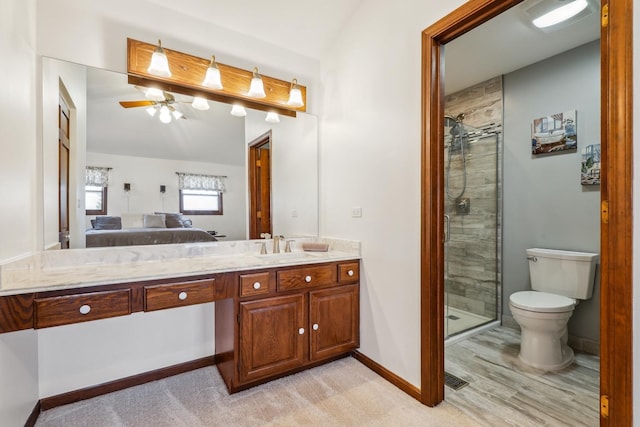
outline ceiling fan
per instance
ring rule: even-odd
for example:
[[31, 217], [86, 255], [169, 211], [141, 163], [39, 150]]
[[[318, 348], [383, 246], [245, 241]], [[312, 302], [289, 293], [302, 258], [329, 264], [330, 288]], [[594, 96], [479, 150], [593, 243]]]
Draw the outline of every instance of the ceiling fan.
[[136, 86], [136, 88], [142, 91], [150, 99], [133, 101], [119, 101], [119, 104], [124, 108], [148, 107], [146, 110], [149, 115], [154, 116], [159, 112], [159, 118], [162, 123], [170, 123], [172, 115], [176, 119], [186, 119], [186, 117], [179, 111], [174, 106], [177, 102], [171, 93], [155, 89], [140, 88]]

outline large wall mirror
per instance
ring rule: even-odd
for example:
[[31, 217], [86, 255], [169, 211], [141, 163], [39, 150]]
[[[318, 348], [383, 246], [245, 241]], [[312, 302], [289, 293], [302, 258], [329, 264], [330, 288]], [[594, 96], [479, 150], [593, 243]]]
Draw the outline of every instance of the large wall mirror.
[[[290, 237], [318, 235], [318, 172], [317, 117], [301, 112], [294, 118], [281, 116], [279, 124], [265, 122], [265, 112], [249, 110], [244, 117], [231, 116], [231, 105], [209, 101], [207, 110], [193, 108], [191, 96], [172, 93], [154, 106], [147, 105], [150, 98], [143, 88], [128, 84], [127, 75], [43, 57], [42, 104], [43, 224], [45, 249], [58, 248], [61, 230], [68, 228], [68, 247], [86, 248], [86, 234], [95, 216], [85, 212], [85, 172], [87, 166], [109, 168], [105, 216], [120, 217], [122, 229], [144, 225], [136, 222], [138, 215], [180, 212], [178, 172], [225, 177], [225, 190], [222, 194], [222, 215], [182, 215], [191, 220], [193, 228], [217, 232], [225, 240], [243, 240], [249, 238], [249, 199], [248, 164], [249, 144], [264, 134], [269, 135], [271, 220], [272, 232]], [[162, 123], [159, 110], [164, 105], [169, 106], [171, 122]], [[141, 101], [139, 106], [122, 107], [121, 102]]]

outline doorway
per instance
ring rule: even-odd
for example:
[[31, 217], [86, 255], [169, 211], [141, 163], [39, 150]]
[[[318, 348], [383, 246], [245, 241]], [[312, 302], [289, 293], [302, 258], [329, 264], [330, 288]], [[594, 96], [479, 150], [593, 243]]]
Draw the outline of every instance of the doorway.
[[71, 151], [70, 139], [71, 119], [70, 110], [67, 103], [61, 94], [59, 95], [58, 116], [58, 183], [59, 195], [58, 199], [59, 205], [59, 226], [58, 239], [61, 249], [69, 249], [70, 244], [69, 217], [69, 175]]
[[250, 201], [249, 220], [249, 239], [259, 239], [272, 234], [271, 209], [271, 154], [270, 150], [271, 146], [271, 130], [263, 134], [249, 144], [249, 197]]
[[[632, 171], [633, 161], [632, 138], [632, 49], [628, 40], [632, 40], [632, 0], [623, 0], [614, 3], [602, 0], [601, 52], [601, 143], [602, 147], [601, 182], [601, 298], [600, 302], [601, 324], [601, 374], [600, 391], [602, 398], [601, 425], [631, 425], [632, 421], [632, 336]], [[433, 406], [444, 400], [444, 295], [445, 259], [444, 242], [446, 229], [444, 218], [444, 137], [444, 45], [521, 2], [521, 0], [502, 1], [494, 0], [471, 0], [422, 32], [422, 200], [421, 265], [421, 402]]]

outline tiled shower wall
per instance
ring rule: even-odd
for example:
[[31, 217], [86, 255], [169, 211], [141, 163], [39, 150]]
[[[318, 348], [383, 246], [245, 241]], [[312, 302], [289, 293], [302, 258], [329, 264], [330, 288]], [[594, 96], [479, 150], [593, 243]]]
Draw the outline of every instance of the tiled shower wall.
[[[447, 259], [446, 278], [447, 305], [493, 319], [499, 318], [500, 297], [501, 211], [502, 203], [501, 198], [502, 154], [502, 132], [479, 138], [470, 138], [471, 143], [465, 147], [466, 171], [466, 188], [462, 197], [470, 199], [470, 212], [466, 214], [456, 213], [455, 200], [445, 194], [445, 205], [450, 218], [450, 238], [446, 248]], [[500, 76], [447, 96], [445, 107], [446, 114], [455, 117], [461, 113], [465, 114], [464, 125], [475, 128], [484, 128], [491, 125], [500, 131], [503, 118], [503, 102], [502, 77]], [[448, 150], [445, 150], [445, 165], [450, 164], [448, 176], [448, 193], [452, 196], [457, 196], [462, 188], [463, 177], [462, 158], [459, 150], [453, 150], [449, 164]]]

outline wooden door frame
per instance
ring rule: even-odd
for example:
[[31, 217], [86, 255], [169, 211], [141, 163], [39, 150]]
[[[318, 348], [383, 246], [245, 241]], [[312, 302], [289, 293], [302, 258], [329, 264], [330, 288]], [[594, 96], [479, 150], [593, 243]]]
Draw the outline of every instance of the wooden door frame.
[[[256, 233], [255, 226], [255, 222], [251, 219], [257, 207], [255, 205], [255, 195], [257, 191], [255, 183], [256, 177], [255, 170], [255, 166], [251, 163], [255, 161], [257, 150], [264, 145], [269, 144], [271, 148], [272, 136], [272, 131], [270, 130], [251, 141], [248, 145], [248, 180], [249, 202], [249, 238]], [[269, 205], [270, 203], [270, 216], [271, 214], [271, 188], [269, 192], [270, 196]], [[270, 229], [269, 233], [272, 234], [273, 225], [270, 220]], [[271, 170], [269, 173], [271, 178]], [[270, 179], [269, 185], [271, 185], [271, 181]]]
[[[632, 48], [633, 32], [633, 0], [602, 0], [601, 7], [608, 7], [608, 25], [601, 28], [601, 142], [602, 146], [601, 197], [603, 208], [601, 226], [601, 283], [600, 320], [601, 376], [600, 393], [609, 397], [609, 418], [601, 418], [601, 425], [630, 426], [632, 422], [633, 399], [632, 394], [632, 303], [632, 247], [633, 221], [632, 202], [633, 152], [632, 148], [633, 100]], [[422, 32], [422, 126], [421, 208], [421, 401], [426, 405], [435, 406], [444, 399], [444, 151], [444, 79], [444, 45], [521, 2], [523, 0], [471, 0]]]

